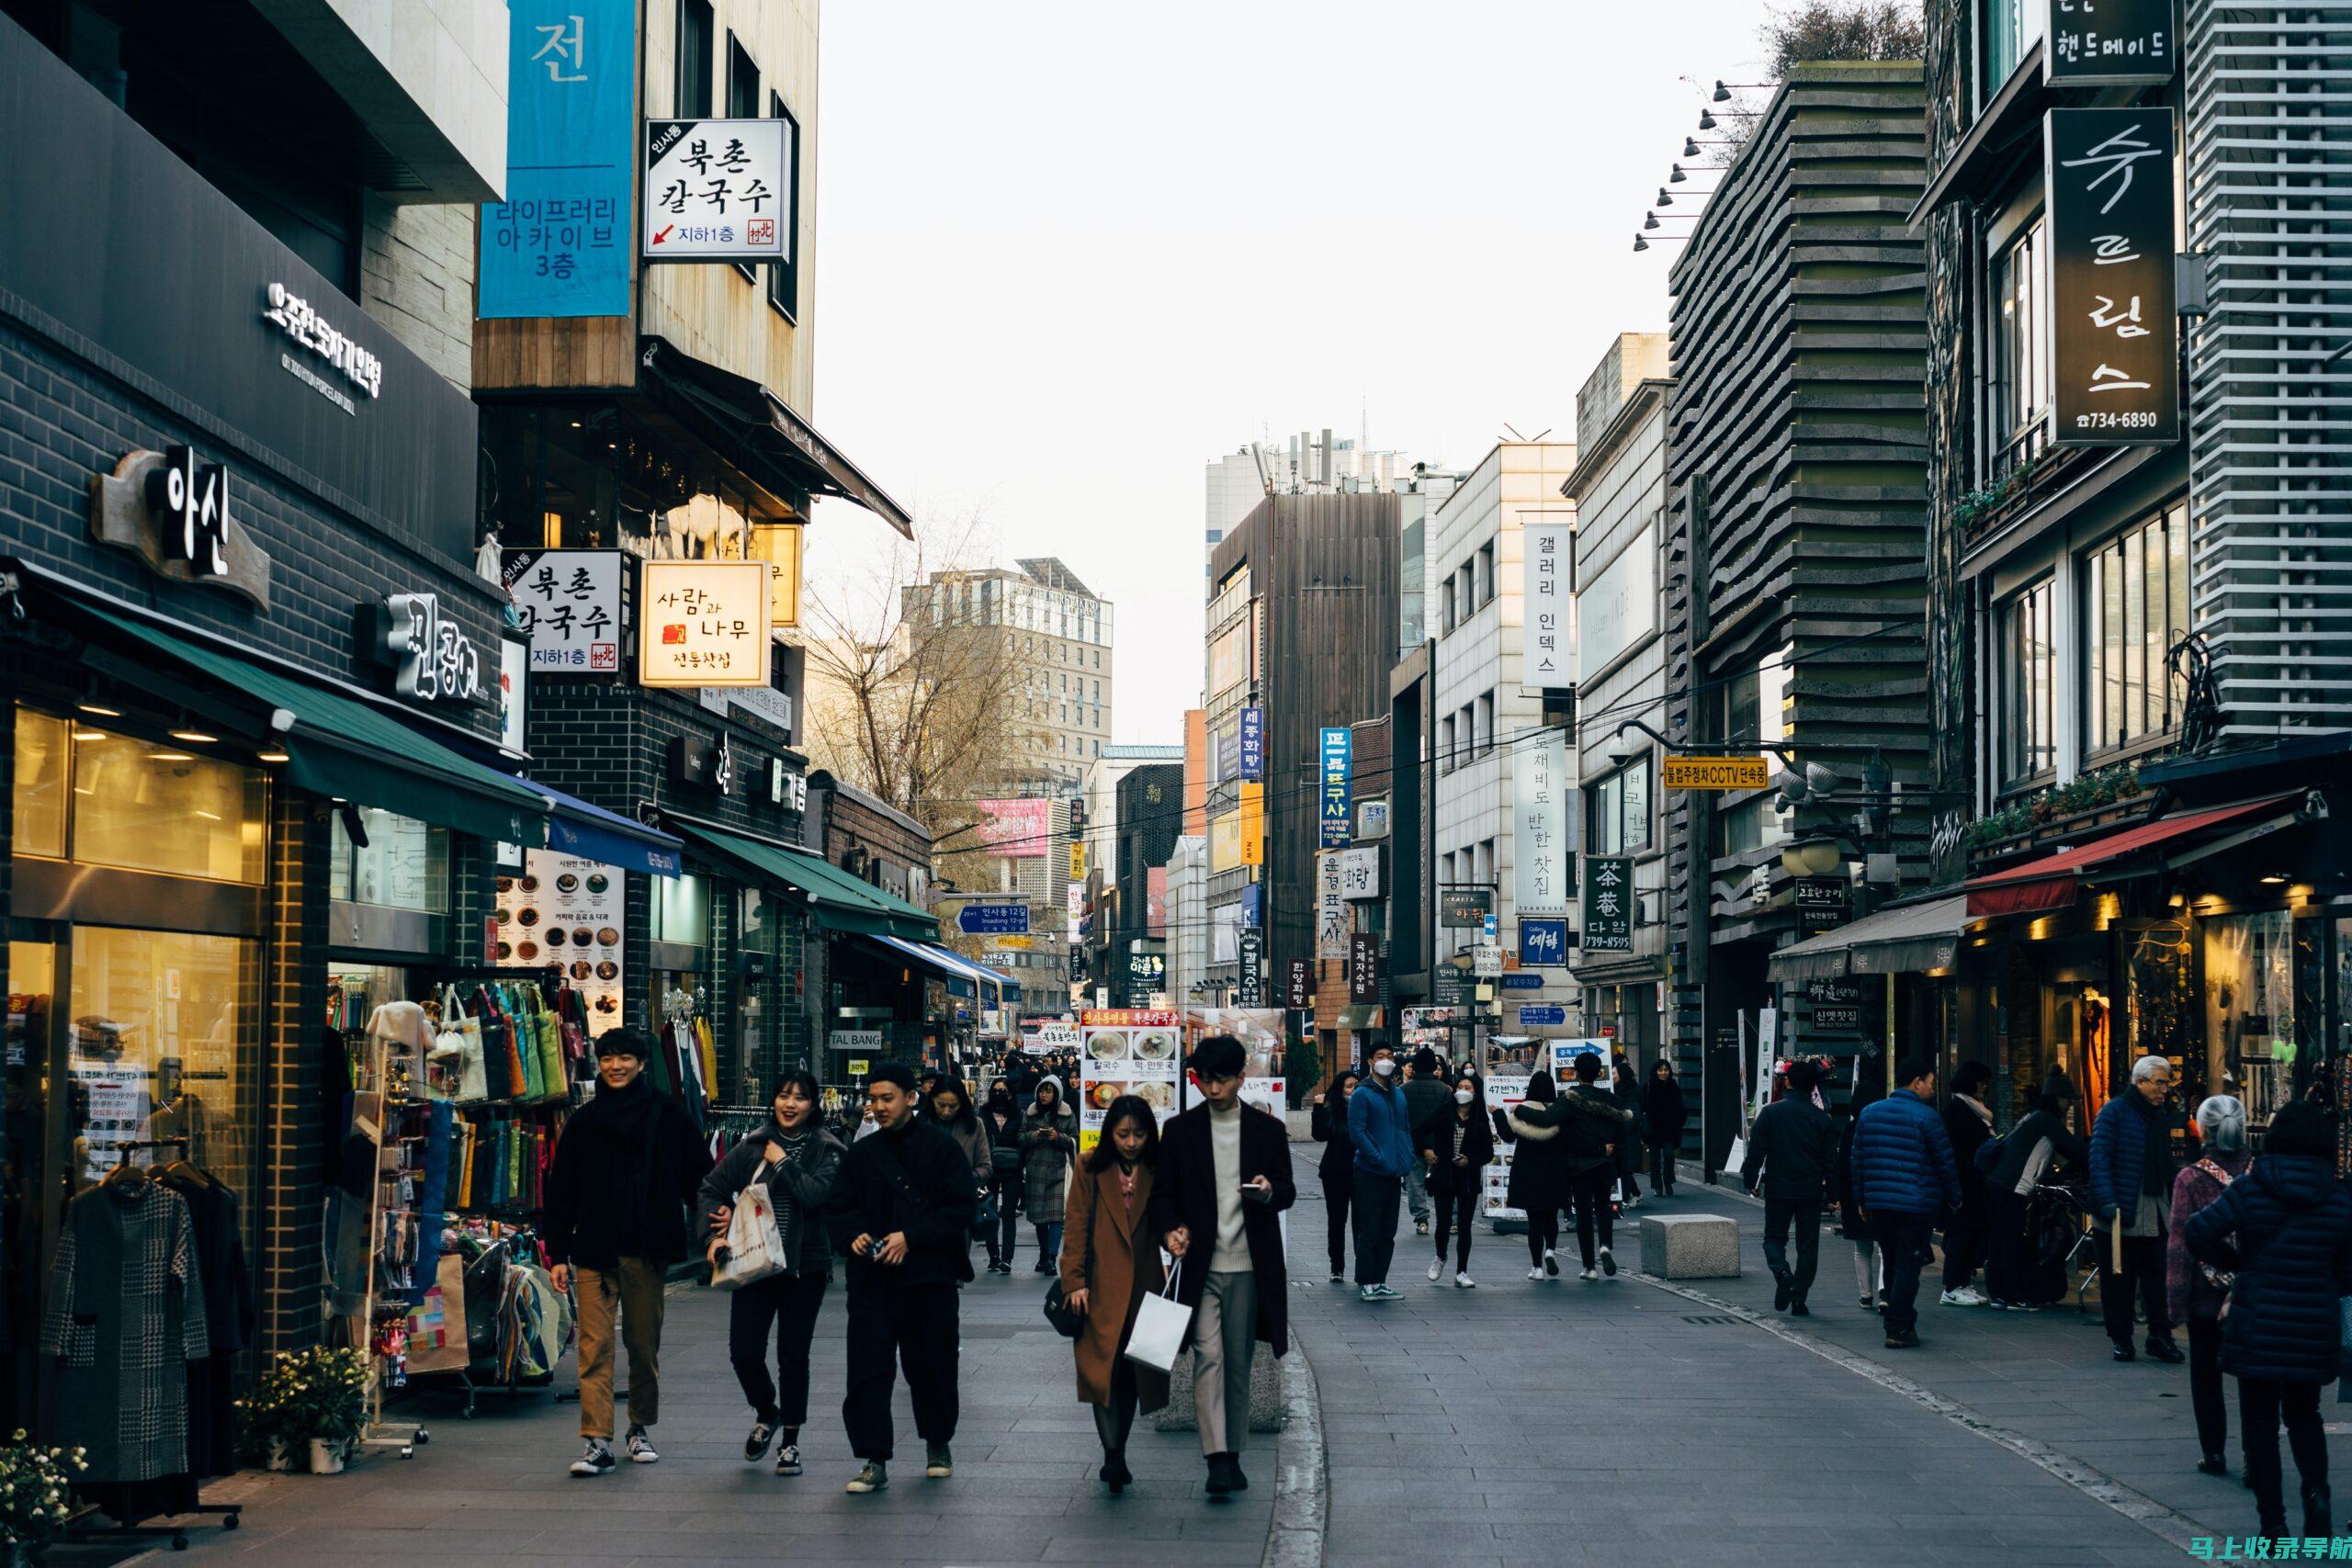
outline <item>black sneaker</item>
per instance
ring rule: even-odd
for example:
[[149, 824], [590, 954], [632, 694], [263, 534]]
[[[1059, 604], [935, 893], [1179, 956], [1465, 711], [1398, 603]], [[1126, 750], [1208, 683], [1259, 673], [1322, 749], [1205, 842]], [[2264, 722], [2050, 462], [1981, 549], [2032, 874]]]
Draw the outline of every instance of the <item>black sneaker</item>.
[[2200, 1461], [2198, 1467], [2201, 1472], [2211, 1476], [2223, 1477], [2229, 1474], [2229, 1467], [2225, 1457], [2221, 1454], [2208, 1454]]
[[1227, 1455], [1220, 1452], [1206, 1456], [1207, 1476], [1204, 1484], [1204, 1493], [1213, 1497], [1224, 1497], [1235, 1490], [1232, 1479], [1234, 1473]]
[[869, 1494], [886, 1489], [888, 1484], [887, 1467], [882, 1461], [868, 1461], [845, 1486], [845, 1492], [852, 1494]]
[[1889, 1334], [1884, 1340], [1884, 1348], [1891, 1349], [1904, 1349], [1919, 1348], [1920, 1340], [1916, 1331], [1906, 1331], [1899, 1334]]
[[1239, 1464], [1238, 1452], [1229, 1452], [1226, 1456], [1230, 1490], [1236, 1493], [1248, 1491], [1249, 1482]]
[[757, 1462], [763, 1459], [775, 1436], [775, 1427], [766, 1421], [756, 1421], [744, 1444], [744, 1458], [747, 1462]]
[[570, 1465], [569, 1473], [575, 1477], [593, 1477], [608, 1473], [616, 1468], [616, 1461], [608, 1441], [601, 1438], [586, 1439], [582, 1456]]
[[651, 1444], [644, 1426], [634, 1423], [626, 1433], [626, 1445], [630, 1460], [638, 1464], [649, 1464], [658, 1462], [660, 1456]]
[[2145, 1342], [2145, 1350], [2150, 1357], [2162, 1363], [2176, 1365], [2185, 1361], [2186, 1357], [2174, 1340], [2167, 1337], [2149, 1337]]
[[774, 1473], [784, 1476], [797, 1476], [803, 1472], [803, 1468], [800, 1450], [797, 1443], [787, 1442], [779, 1450]]
[[1804, 1300], [1801, 1297], [1793, 1300], [1790, 1308], [1791, 1315], [1798, 1317], [1811, 1316], [1809, 1309]]
[[1773, 1305], [1776, 1311], [1788, 1311], [1792, 1300], [1792, 1277], [1787, 1270], [1776, 1270], [1775, 1275], [1776, 1283]]
[[955, 1471], [950, 1446], [945, 1443], [928, 1443], [926, 1447], [926, 1458], [925, 1477], [931, 1479], [951, 1478]]
[[2132, 1344], [2127, 1340], [2113, 1341], [2112, 1357], [2116, 1362], [2133, 1362], [2136, 1359], [2136, 1353]]
[[1618, 1273], [1618, 1266], [1611, 1247], [1604, 1246], [1598, 1249], [1598, 1260], [1600, 1268], [1605, 1275], [1612, 1278]]

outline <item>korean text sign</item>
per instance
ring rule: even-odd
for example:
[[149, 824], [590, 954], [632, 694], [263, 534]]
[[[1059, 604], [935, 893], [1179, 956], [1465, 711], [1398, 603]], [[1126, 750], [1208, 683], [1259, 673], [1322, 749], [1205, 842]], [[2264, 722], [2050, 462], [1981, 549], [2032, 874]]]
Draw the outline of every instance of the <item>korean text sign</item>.
[[1329, 849], [1348, 847], [1351, 840], [1351, 732], [1344, 728], [1326, 728], [1320, 731], [1320, 847]]
[[2178, 329], [2175, 293], [2175, 112], [2167, 107], [2057, 109], [2046, 112], [2045, 145], [2052, 335], [2051, 436], [2057, 446], [2169, 445], [2179, 440]]
[[484, 318], [624, 316], [631, 310], [629, 245], [638, 7], [634, 0], [509, 0], [508, 116], [506, 200], [484, 205], [480, 211], [479, 314]]
[[2063, 85], [2158, 85], [2169, 82], [2179, 67], [2178, 40], [2175, 21], [2175, 0], [2048, 0], [2050, 10], [2044, 62], [2044, 81]]
[[619, 551], [509, 551], [503, 558], [503, 575], [529, 647], [529, 669], [537, 672], [616, 674], [620, 667], [622, 558]]
[[1243, 707], [1239, 716], [1238, 764], [1239, 779], [1246, 782], [1263, 782], [1263, 708]]
[[650, 560], [643, 562], [639, 613], [639, 679], [646, 686], [763, 686], [768, 683], [770, 650], [768, 564], [763, 561], [722, 560]]
[[644, 140], [644, 256], [648, 261], [753, 262], [783, 260], [790, 220], [787, 165], [787, 121], [770, 119], [647, 120]]
[[1555, 729], [1522, 744], [1512, 753], [1513, 876], [1515, 907], [1522, 914], [1564, 914], [1569, 907], [1569, 880], [1573, 860], [1568, 824], [1569, 779], [1565, 729]]
[[1634, 898], [1631, 858], [1586, 856], [1583, 862], [1584, 870], [1581, 926], [1582, 946], [1587, 953], [1632, 952]]
[[1521, 530], [1524, 557], [1524, 647], [1521, 667], [1521, 689], [1530, 693], [1571, 685], [1571, 563], [1575, 536], [1574, 526], [1564, 523], [1529, 523]]

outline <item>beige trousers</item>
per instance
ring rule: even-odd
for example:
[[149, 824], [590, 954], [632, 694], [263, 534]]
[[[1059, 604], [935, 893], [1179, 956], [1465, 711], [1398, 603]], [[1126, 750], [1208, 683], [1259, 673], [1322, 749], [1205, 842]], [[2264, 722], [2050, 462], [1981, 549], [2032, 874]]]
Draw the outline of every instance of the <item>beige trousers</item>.
[[616, 1318], [628, 1359], [628, 1404], [631, 1424], [650, 1427], [659, 1419], [659, 1350], [665, 1301], [665, 1269], [642, 1258], [624, 1258], [611, 1271], [575, 1266], [572, 1272], [577, 1298], [578, 1360], [582, 1437], [609, 1439], [614, 1436], [613, 1382]]
[[1240, 1453], [1247, 1440], [1259, 1287], [1253, 1271], [1209, 1272], [1192, 1327], [1195, 1404], [1203, 1454]]

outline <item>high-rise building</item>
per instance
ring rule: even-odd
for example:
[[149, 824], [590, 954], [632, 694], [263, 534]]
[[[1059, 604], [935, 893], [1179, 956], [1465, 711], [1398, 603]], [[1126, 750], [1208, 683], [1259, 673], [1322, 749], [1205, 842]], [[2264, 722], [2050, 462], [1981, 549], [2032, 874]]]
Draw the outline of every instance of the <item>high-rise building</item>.
[[1353, 439], [1338, 438], [1329, 427], [1297, 433], [1283, 440], [1250, 443], [1206, 463], [1204, 557], [1213, 558], [1218, 545], [1270, 494], [1389, 492], [1408, 489], [1415, 478], [1415, 464], [1404, 452], [1367, 448]]
[[1076, 793], [1090, 761], [1102, 755], [1112, 729], [1113, 604], [1094, 593], [1057, 558], [1021, 559], [1014, 569], [944, 570], [902, 590], [902, 623], [909, 637], [921, 637], [929, 626], [954, 626], [998, 628], [1006, 658], [1016, 669], [1016, 705], [1011, 716], [1025, 729], [1025, 744], [1008, 794], [1062, 795]]

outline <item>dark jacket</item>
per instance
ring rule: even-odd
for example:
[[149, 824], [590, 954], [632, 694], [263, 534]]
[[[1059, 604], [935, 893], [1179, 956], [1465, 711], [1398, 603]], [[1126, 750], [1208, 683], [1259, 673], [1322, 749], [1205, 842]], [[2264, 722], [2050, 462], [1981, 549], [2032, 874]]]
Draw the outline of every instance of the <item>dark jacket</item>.
[[1318, 1176], [1327, 1187], [1339, 1190], [1351, 1191], [1353, 1183], [1353, 1145], [1349, 1131], [1345, 1102], [1327, 1102], [1311, 1107], [1309, 1126], [1313, 1138], [1327, 1145], [1318, 1163]]
[[2166, 1290], [2171, 1320], [2177, 1324], [2193, 1318], [2217, 1319], [2228, 1300], [2227, 1276], [2219, 1284], [2208, 1276], [2208, 1268], [2190, 1259], [2185, 1235], [2189, 1221], [2250, 1169], [2251, 1153], [2242, 1149], [2227, 1153], [2211, 1152], [2184, 1167], [2176, 1177], [2167, 1224]]
[[1941, 1109], [1941, 1115], [1957, 1166], [1964, 1198], [1973, 1202], [1982, 1202], [1984, 1193], [1984, 1182], [1975, 1167], [1975, 1156], [1980, 1147], [1995, 1136], [1984, 1117], [1958, 1094], [1947, 1095]]
[[[968, 1281], [974, 1277], [968, 1259], [968, 1234], [978, 1202], [967, 1151], [935, 1124], [912, 1121], [898, 1134], [879, 1130], [851, 1144], [842, 1162], [826, 1213], [832, 1245], [846, 1258], [847, 1284], [854, 1290]], [[862, 1233], [878, 1244], [894, 1231], [906, 1234], [908, 1257], [895, 1267], [853, 1254], [850, 1244]]]
[[[1457, 1106], [1449, 1096], [1445, 1104], [1416, 1127], [1413, 1141], [1417, 1159], [1432, 1151], [1441, 1156], [1433, 1166], [1424, 1160], [1428, 1191], [1437, 1195], [1452, 1195], [1464, 1191], [1480, 1191], [1484, 1185], [1484, 1168], [1494, 1157], [1494, 1138], [1487, 1116], [1475, 1108], [1467, 1122], [1456, 1122]], [[1454, 1166], [1445, 1153], [1454, 1135], [1449, 1123], [1460, 1125], [1460, 1153], [1467, 1161], [1466, 1166]]]
[[1644, 1139], [1652, 1145], [1668, 1147], [1678, 1145], [1688, 1116], [1686, 1100], [1679, 1081], [1671, 1078], [1661, 1081], [1653, 1076], [1644, 1087]]
[[1527, 1101], [1494, 1116], [1498, 1135], [1514, 1145], [1507, 1179], [1506, 1204], [1537, 1217], [1565, 1210], [1569, 1205], [1567, 1153], [1557, 1122], [1556, 1102]]
[[1853, 1169], [1853, 1152], [1860, 1112], [1875, 1100], [1849, 1105], [1844, 1116], [1833, 1116], [1838, 1140], [1836, 1158], [1831, 1176], [1829, 1196], [1840, 1205], [1838, 1234], [1850, 1240], [1869, 1241], [1873, 1234], [1857, 1201]]
[[1403, 1086], [1406, 1106], [1406, 1122], [1408, 1128], [1418, 1130], [1442, 1108], [1453, 1105], [1453, 1084], [1435, 1072], [1426, 1076], [1415, 1076], [1407, 1079]]
[[1411, 1127], [1408, 1105], [1401, 1089], [1381, 1089], [1376, 1079], [1365, 1079], [1348, 1100], [1348, 1122], [1357, 1172], [1394, 1179], [1404, 1177], [1417, 1158], [1411, 1145]]
[[1560, 1128], [1566, 1167], [1571, 1176], [1614, 1166], [1617, 1148], [1628, 1138], [1634, 1111], [1619, 1104], [1613, 1094], [1597, 1084], [1589, 1089], [1575, 1085], [1562, 1091], [1551, 1111], [1540, 1119]]
[[1858, 1123], [1852, 1149], [1854, 1194], [1867, 1211], [1932, 1214], [1940, 1207], [1957, 1208], [1962, 1197], [1950, 1138], [1935, 1108], [1908, 1089], [1899, 1089], [1865, 1109]]
[[2321, 1384], [2337, 1378], [2340, 1330], [2339, 1298], [2352, 1293], [2352, 1196], [2319, 1156], [2267, 1154], [2256, 1158], [2248, 1176], [2234, 1182], [2188, 1222], [2188, 1250], [2199, 1259], [2235, 1272], [2220, 1357], [2223, 1370], [2241, 1378]]
[[1830, 1116], [1809, 1100], [1792, 1094], [1767, 1106], [1751, 1126], [1740, 1174], [1743, 1184], [1753, 1193], [1763, 1181], [1766, 1197], [1782, 1201], [1820, 1202], [1826, 1199], [1833, 1180], [1839, 1143], [1838, 1130]]
[[1995, 1193], [2014, 1193], [2024, 1174], [2034, 1149], [2045, 1139], [2052, 1145], [2054, 1165], [2060, 1158], [2079, 1168], [2087, 1159], [2087, 1145], [2067, 1128], [2063, 1114], [2042, 1106], [2021, 1119], [2004, 1138], [1999, 1155], [1985, 1180], [1988, 1190]]
[[731, 1206], [737, 1195], [755, 1179], [763, 1182], [771, 1193], [786, 1244], [790, 1272], [814, 1274], [829, 1272], [831, 1255], [823, 1213], [837, 1179], [845, 1146], [828, 1132], [814, 1130], [799, 1156], [768, 1163], [763, 1157], [770, 1144], [783, 1142], [783, 1130], [774, 1122], [740, 1141], [702, 1180], [698, 1193], [707, 1237], [710, 1221], [719, 1208]]
[[545, 1190], [544, 1240], [551, 1263], [575, 1263], [601, 1270], [616, 1267], [622, 1257], [636, 1257], [667, 1266], [690, 1256], [686, 1212], [712, 1162], [682, 1104], [641, 1075], [624, 1090], [598, 1087], [595, 1096], [570, 1115], [559, 1138]]
[[2169, 1118], [2163, 1105], [2151, 1106], [2136, 1088], [2127, 1088], [2101, 1109], [2089, 1139], [2088, 1174], [2095, 1210], [2102, 1221], [2120, 1211], [2129, 1224], [2143, 1190], [2156, 1194], [2166, 1204], [2174, 1175]]
[[[1188, 1249], [1179, 1272], [1179, 1299], [1189, 1308], [1198, 1305], [1216, 1237], [1218, 1205], [1208, 1107], [1204, 1102], [1175, 1117], [1165, 1125], [1148, 1210], [1152, 1237], [1162, 1238], [1181, 1225], [1189, 1233]], [[1278, 1357], [1287, 1350], [1287, 1286], [1280, 1214], [1295, 1203], [1295, 1189], [1286, 1128], [1282, 1121], [1246, 1103], [1242, 1108], [1239, 1177], [1246, 1183], [1262, 1174], [1272, 1186], [1268, 1201], [1243, 1201], [1243, 1222], [1257, 1288], [1256, 1338], [1272, 1346]]]

